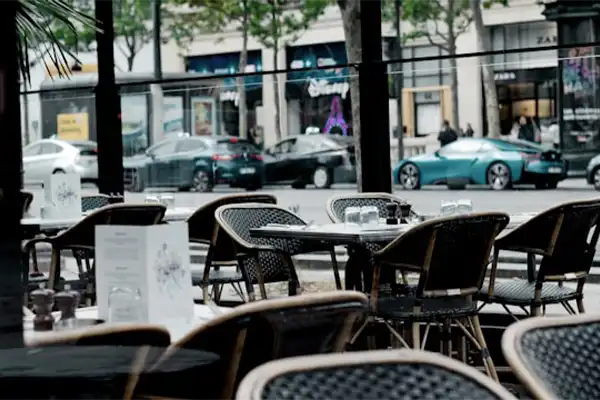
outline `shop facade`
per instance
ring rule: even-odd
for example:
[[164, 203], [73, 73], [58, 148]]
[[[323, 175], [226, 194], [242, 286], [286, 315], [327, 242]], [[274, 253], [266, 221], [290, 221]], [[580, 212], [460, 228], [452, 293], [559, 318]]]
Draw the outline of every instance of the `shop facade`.
[[[219, 75], [234, 74], [238, 72], [240, 56], [240, 52], [186, 57], [186, 67], [188, 72], [211, 75], [216, 77], [218, 84], [214, 91], [216, 96], [207, 97], [203, 96], [193, 97], [190, 104], [195, 123], [192, 128], [193, 134], [198, 135], [214, 134], [221, 135], [240, 136], [239, 127], [239, 96], [236, 78], [226, 77], [219, 79]], [[251, 75], [244, 78], [244, 85], [246, 97], [247, 124], [249, 131], [257, 126], [256, 109], [262, 105], [263, 93], [263, 84], [262, 75]], [[250, 73], [262, 71], [262, 58], [261, 51], [248, 51], [247, 64], [244, 72]]]

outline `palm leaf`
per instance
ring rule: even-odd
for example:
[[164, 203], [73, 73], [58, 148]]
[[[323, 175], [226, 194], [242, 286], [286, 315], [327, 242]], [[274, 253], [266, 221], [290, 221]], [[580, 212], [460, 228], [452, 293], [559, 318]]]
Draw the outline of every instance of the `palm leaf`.
[[52, 26], [57, 23], [61, 24], [76, 34], [78, 26], [85, 26], [96, 30], [96, 21], [93, 17], [77, 11], [69, 0], [18, 0], [18, 6], [16, 18], [16, 22], [18, 33], [18, 47], [17, 58], [22, 79], [30, 83], [30, 56], [34, 55], [37, 59], [43, 60], [46, 70], [50, 73], [50, 67], [55, 67], [60, 77], [68, 74], [68, 66], [69, 60], [77, 61], [77, 57], [56, 37], [52, 30]]

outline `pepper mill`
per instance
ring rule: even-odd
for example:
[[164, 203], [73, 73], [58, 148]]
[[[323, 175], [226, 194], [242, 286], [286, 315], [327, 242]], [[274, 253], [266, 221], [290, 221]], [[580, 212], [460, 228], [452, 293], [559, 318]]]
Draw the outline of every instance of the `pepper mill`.
[[386, 204], [387, 209], [387, 213], [386, 224], [389, 225], [396, 225], [398, 224], [398, 220], [396, 216], [397, 215], [398, 205], [396, 202], [390, 202]]
[[55, 299], [56, 304], [61, 314], [60, 319], [63, 323], [75, 319], [75, 313], [80, 301], [80, 296], [79, 292], [72, 290], [70, 285], [66, 284], [64, 287], [64, 290], [56, 294]]
[[33, 321], [34, 331], [51, 331], [54, 327], [54, 318], [52, 315], [52, 308], [54, 304], [54, 291], [50, 289], [46, 289], [44, 283], [41, 283], [38, 289], [34, 290], [31, 294], [33, 303], [35, 316]]

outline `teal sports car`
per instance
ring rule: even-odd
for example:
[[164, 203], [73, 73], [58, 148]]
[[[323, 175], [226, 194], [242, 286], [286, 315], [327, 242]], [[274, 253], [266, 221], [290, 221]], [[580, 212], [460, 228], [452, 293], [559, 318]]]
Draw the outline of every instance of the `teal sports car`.
[[463, 188], [468, 184], [488, 185], [495, 190], [502, 190], [511, 188], [513, 184], [532, 184], [539, 189], [556, 188], [559, 182], [567, 177], [567, 163], [556, 149], [547, 149], [534, 143], [518, 140], [483, 138], [462, 138], [443, 147], [434, 153], [417, 155], [403, 160], [396, 165], [393, 172], [394, 182], [407, 190], [415, 190], [424, 185], [446, 185], [450, 188]]

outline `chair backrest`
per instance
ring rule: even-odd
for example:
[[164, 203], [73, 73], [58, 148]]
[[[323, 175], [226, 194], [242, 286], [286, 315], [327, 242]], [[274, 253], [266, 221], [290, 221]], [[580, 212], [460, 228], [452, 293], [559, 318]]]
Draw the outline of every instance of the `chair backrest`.
[[375, 261], [383, 267], [390, 266], [405, 267], [420, 270], [420, 276], [416, 295], [426, 297], [456, 295], [471, 295], [477, 292], [482, 286], [489, 258], [495, 238], [508, 225], [509, 217], [506, 213], [489, 212], [455, 216], [431, 220], [420, 224], [406, 232], [375, 254]]
[[92, 212], [75, 225], [59, 234], [55, 239], [55, 245], [59, 248], [85, 248], [92, 249], [95, 245], [95, 227], [98, 225], [125, 225], [144, 226], [157, 224], [162, 220], [166, 211], [165, 206], [157, 204], [111, 204]]
[[340, 354], [314, 355], [276, 360], [260, 366], [249, 373], [240, 384], [236, 396], [237, 400], [274, 400], [295, 398], [313, 400], [330, 399], [335, 400], [356, 399], [360, 400], [383, 399], [401, 399], [405, 400], [436, 399], [443, 400], [450, 399], [515, 400], [514, 396], [503, 387], [466, 364], [438, 354], [415, 350], [395, 350], [356, 352], [351, 352]]
[[596, 251], [596, 247], [600, 233], [600, 198], [589, 201], [570, 202], [562, 205], [557, 224], [557, 233], [552, 245], [551, 253], [544, 256], [541, 262], [537, 280], [559, 279], [569, 279], [569, 275], [574, 274], [583, 277], [589, 272]]
[[277, 204], [277, 200], [274, 195], [259, 193], [257, 194], [239, 194], [223, 196], [204, 204], [200, 207], [187, 219], [190, 241], [193, 242], [209, 244], [213, 236], [215, 223], [215, 211], [220, 207], [225, 205], [243, 203], [254, 203]]
[[[256, 246], [266, 246], [272, 248], [283, 248], [282, 241], [275, 239], [254, 237], [250, 233], [251, 229], [263, 227], [269, 224], [302, 225], [307, 225], [299, 216], [283, 208], [268, 204], [243, 203], [223, 206], [219, 207], [215, 213], [215, 217], [219, 227], [219, 237], [222, 231], [233, 240], [235, 247], [235, 254], [244, 253], [252, 253], [252, 248]], [[262, 269], [263, 282], [275, 282], [288, 280], [290, 274], [295, 272], [289, 270], [290, 266], [281, 259], [277, 254], [262, 251], [255, 255]], [[305, 252], [306, 244], [297, 240], [290, 239], [285, 241], [285, 250], [288, 255], [292, 255]], [[249, 261], [245, 267], [251, 282], [258, 282], [259, 274], [257, 270], [256, 261]]]
[[[339, 223], [344, 222], [344, 212], [347, 207], [356, 207], [373, 206], [377, 207], [381, 218], [387, 217], [387, 203], [394, 202], [398, 204], [408, 204], [405, 200], [387, 193], [357, 193], [357, 194], [333, 196], [327, 200], [326, 208], [328, 216], [332, 222]], [[397, 219], [401, 217], [400, 208], [398, 208], [396, 214]]]
[[506, 359], [513, 372], [535, 399], [543, 400], [558, 399], [600, 399], [600, 369], [598, 365], [600, 358], [600, 315], [581, 314], [569, 316], [553, 317], [544, 316], [524, 319], [509, 326], [502, 337], [502, 349]]
[[82, 212], [86, 212], [100, 208], [105, 206], [111, 204], [111, 196], [103, 194], [95, 194], [93, 195], [87, 195], [81, 197], [81, 204]]
[[190, 333], [172, 347], [158, 365], [169, 362], [169, 358], [181, 348], [187, 349], [206, 350], [219, 354], [221, 361], [218, 368], [213, 369], [211, 376], [204, 376], [204, 381], [211, 383], [200, 391], [194, 379], [190, 380], [187, 388], [176, 397], [185, 398], [199, 398], [198, 393], [202, 393], [201, 398], [213, 399], [217, 398], [228, 399], [232, 398], [238, 383], [248, 372], [257, 366], [274, 359], [301, 355], [325, 353], [342, 351], [350, 337], [352, 328], [357, 319], [364, 314], [367, 308], [367, 298], [363, 293], [347, 291], [337, 291], [328, 293], [309, 294], [281, 299], [259, 301], [242, 305], [218, 317]]
[[215, 211], [223, 205], [245, 203], [253, 203], [276, 204], [277, 200], [275, 196], [268, 194], [259, 193], [257, 194], [239, 194], [224, 196], [204, 204], [199, 208], [187, 219], [190, 242], [195, 243], [211, 244], [210, 255], [210, 262], [230, 262], [234, 261], [236, 256], [234, 246], [230, 237], [222, 231], [217, 237], [213, 238], [216, 226]]
[[22, 214], [22, 215], [26, 215], [33, 201], [34, 195], [31, 193], [23, 190], [19, 193], [21, 194]]

